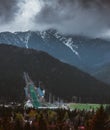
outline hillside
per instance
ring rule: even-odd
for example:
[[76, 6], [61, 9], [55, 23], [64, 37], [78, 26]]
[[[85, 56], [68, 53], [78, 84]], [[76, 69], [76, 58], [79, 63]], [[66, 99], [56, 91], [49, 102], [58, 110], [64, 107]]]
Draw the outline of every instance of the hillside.
[[[100, 79], [100, 76], [99, 71], [102, 71], [103, 66], [107, 66], [110, 61], [110, 41], [109, 41], [105, 39], [95, 38], [97, 39], [76, 35], [65, 35], [60, 33], [56, 30], [50, 29], [51, 30], [39, 31], [32, 32], [34, 31], [21, 32], [17, 32], [13, 33], [9, 32], [1, 32], [0, 35], [0, 44], [3, 43], [11, 45], [13, 45], [26, 48], [32, 48], [36, 50], [40, 50], [45, 52], [56, 58], [65, 63], [75, 66], [85, 72], [86, 72], [104, 82], [108, 83], [108, 82], [105, 77], [105, 74], [107, 78], [109, 81], [109, 77], [110, 73], [106, 72], [103, 77], [103, 73]], [[96, 75], [93, 73], [97, 73]]]
[[109, 92], [110, 90], [110, 86], [107, 85], [99, 81], [87, 74], [81, 71], [75, 67], [65, 64], [45, 53], [41, 51], [36, 51], [32, 49], [28, 49], [16, 47], [14, 46], [1, 44], [0, 47], [0, 91], [1, 99], [20, 100], [24, 99], [24, 92], [25, 82], [23, 76], [23, 72], [27, 72], [36, 85], [38, 84], [38, 81], [42, 81], [43, 84], [46, 90], [56, 96], [58, 96], [64, 99], [69, 99], [71, 100], [73, 96], [76, 96], [81, 97], [82, 101], [93, 102], [109, 102], [110, 96]]

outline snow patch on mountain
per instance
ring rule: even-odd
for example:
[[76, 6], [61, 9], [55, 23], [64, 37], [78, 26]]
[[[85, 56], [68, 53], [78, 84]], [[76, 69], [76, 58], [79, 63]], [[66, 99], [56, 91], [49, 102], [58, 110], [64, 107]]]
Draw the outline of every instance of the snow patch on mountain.
[[[75, 53], [76, 55], [79, 56], [79, 53], [75, 50], [77, 48], [79, 47], [73, 44], [72, 38], [67, 39], [66, 41], [64, 41], [64, 44], [67, 46], [73, 51], [73, 53]], [[75, 49], [74, 49], [75, 48]]]
[[79, 56], [79, 54], [77, 50], [78, 50], [78, 45], [76, 44], [75, 43], [71, 37], [65, 36], [64, 35], [59, 33], [59, 32], [51, 30], [46, 30], [48, 31], [41, 31], [31, 32], [33, 31], [21, 32], [17, 32], [13, 33], [7, 32], [0, 33], [0, 43], [6, 43], [15, 45], [20, 46], [18, 45], [22, 46], [26, 46], [24, 47], [29, 48], [29, 44], [30, 44], [29, 40], [31, 39], [31, 34], [32, 36], [34, 32], [36, 34], [36, 37], [40, 37], [44, 42], [45, 43], [51, 42], [50, 41], [50, 39], [54, 39], [52, 40], [56, 39], [61, 43], [65, 45], [77, 56]]
[[25, 38], [24, 42], [26, 43], [26, 48], [30, 48], [28, 46], [29, 40], [31, 36], [31, 32], [28, 32], [26, 37]]
[[4, 43], [16, 45], [20, 45], [20, 42], [18, 37], [14, 35], [16, 34], [8, 32], [2, 32], [4, 33], [0, 33], [0, 43]]
[[31, 31], [27, 31], [29, 32], [23, 33], [25, 35], [18, 35], [19, 31], [17, 34], [17, 32], [14, 34], [18, 36], [20, 41], [24, 43], [26, 48], [28, 49], [29, 48], [28, 45], [31, 35]]
[[45, 40], [47, 38], [47, 34], [46, 31], [40, 31], [40, 34], [41, 38]]
[[57, 32], [53, 35], [58, 39], [64, 44], [71, 49], [74, 54], [78, 56], [79, 56], [79, 53], [75, 50], [78, 49], [78, 46], [74, 44], [73, 40], [71, 39], [73, 38], [68, 37], [70, 38], [67, 38], [63, 36], [62, 36]]

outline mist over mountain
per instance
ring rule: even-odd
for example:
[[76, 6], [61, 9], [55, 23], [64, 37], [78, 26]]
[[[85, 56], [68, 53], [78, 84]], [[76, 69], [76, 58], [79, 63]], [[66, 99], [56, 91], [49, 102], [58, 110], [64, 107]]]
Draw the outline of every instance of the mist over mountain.
[[41, 51], [37, 51], [30, 49], [20, 48], [13, 46], [1, 44], [0, 47], [0, 62], [1, 60], [0, 69], [1, 74], [0, 77], [0, 94], [2, 99], [11, 100], [19, 100], [19, 101], [24, 99], [24, 92], [25, 82], [23, 76], [23, 72], [27, 72], [36, 85], [37, 86], [38, 85], [38, 81], [41, 81], [44, 85], [44, 89], [45, 87], [46, 91], [50, 92], [57, 97], [57, 96], [62, 98], [71, 100], [73, 96], [76, 96], [81, 97], [82, 101], [89, 102], [101, 102], [99, 103], [105, 102], [109, 102], [110, 97], [109, 92], [110, 86], [107, 85], [99, 81], [87, 74], [81, 71], [75, 67], [65, 64], [45, 53]]
[[10, 0], [10, 3], [6, 0], [1, 0], [0, 3], [0, 10], [1, 8], [0, 17], [0, 31], [9, 31], [13, 32], [17, 31], [21, 31], [34, 30], [32, 31], [41, 30], [39, 31], [44, 30], [52, 28], [56, 29], [60, 32], [67, 34], [77, 35], [93, 37], [95, 38], [100, 37], [110, 37], [110, 19], [109, 15], [110, 11], [110, 4], [109, 0], [67, 0], [18, 0], [20, 1], [14, 0]]
[[[110, 57], [109, 59], [110, 53], [110, 43], [109, 41], [97, 38], [93, 39], [93, 38], [84, 37], [76, 35], [66, 35], [62, 34], [55, 30], [49, 29], [51, 30], [44, 31], [40, 31], [32, 32], [34, 31], [21, 32], [17, 32], [13, 33], [9, 32], [4, 32], [0, 33], [0, 43], [15, 45], [20, 47], [31, 48], [38, 50], [41, 50], [48, 53], [54, 57], [65, 63], [75, 66], [84, 71], [94, 76], [99, 79], [104, 81], [108, 83], [107, 76], [106, 79], [102, 72], [101, 76], [102, 75], [100, 79], [100, 74], [98, 73], [103, 67], [104, 66], [108, 65], [110, 62]], [[109, 73], [106, 74], [109, 75]]]

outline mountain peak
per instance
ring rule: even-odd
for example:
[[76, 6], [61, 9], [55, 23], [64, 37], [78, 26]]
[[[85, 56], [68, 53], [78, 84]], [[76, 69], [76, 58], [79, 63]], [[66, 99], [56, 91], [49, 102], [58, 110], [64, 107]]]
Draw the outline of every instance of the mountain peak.
[[66, 63], [77, 66], [80, 69], [91, 74], [92, 75], [98, 70], [98, 66], [100, 69], [102, 65], [107, 64], [110, 62], [110, 57], [109, 59], [110, 51], [110, 41], [109, 41], [102, 39], [98, 39], [100, 38], [93, 39], [86, 37], [75, 35], [77, 36], [68, 35], [60, 33], [56, 30], [50, 29], [51, 30], [39, 31], [35, 31], [37, 32], [32, 31], [22, 32], [14, 32], [16, 33], [4, 32], [0, 33], [0, 43], [3, 43], [11, 45], [15, 45], [20, 47], [27, 48], [27, 49], [32, 48], [36, 50], [40, 50], [48, 53], [54, 57], [65, 63]]

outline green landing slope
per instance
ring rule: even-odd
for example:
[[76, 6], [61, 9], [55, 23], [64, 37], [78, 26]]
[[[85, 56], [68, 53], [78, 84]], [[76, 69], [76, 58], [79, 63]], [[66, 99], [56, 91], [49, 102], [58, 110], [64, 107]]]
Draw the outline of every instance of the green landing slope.
[[32, 102], [34, 108], [36, 108], [40, 107], [40, 105], [37, 94], [36, 95], [36, 91], [34, 87], [35, 86], [30, 85], [30, 94]]

